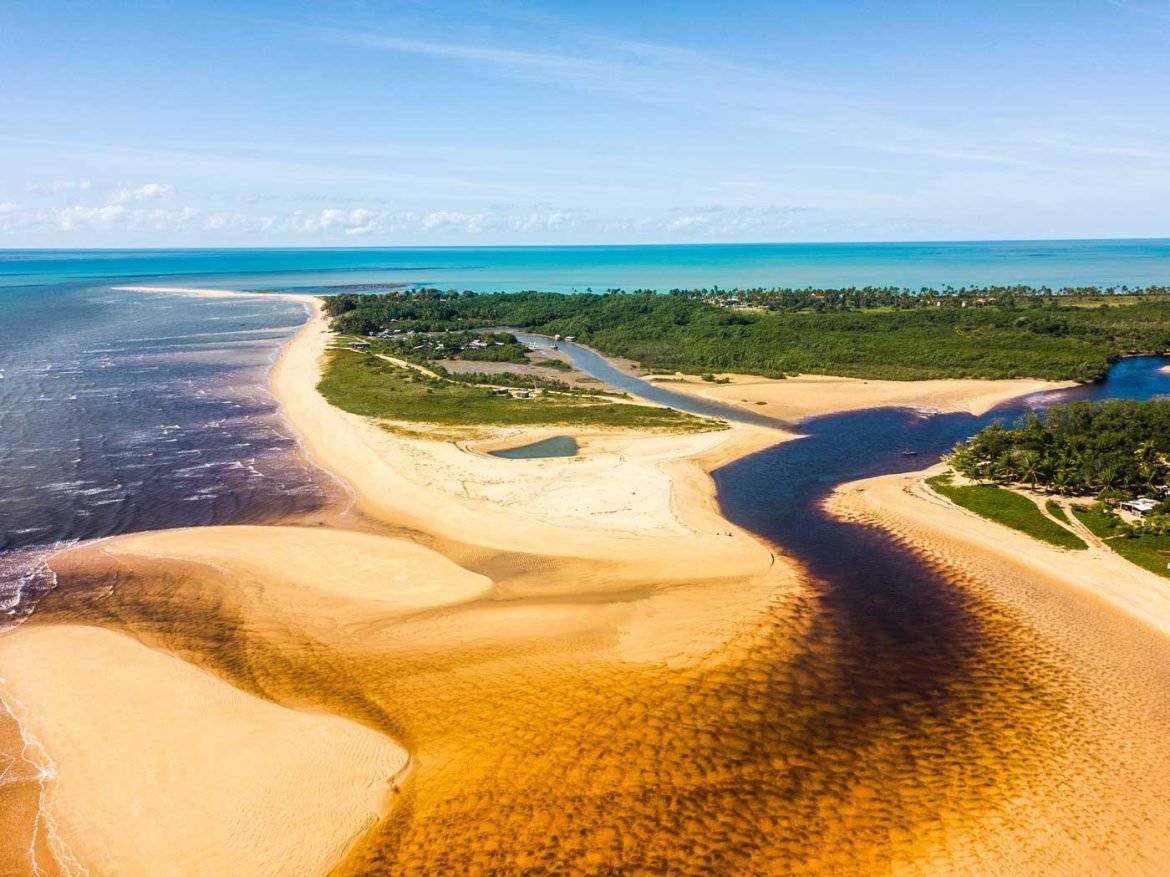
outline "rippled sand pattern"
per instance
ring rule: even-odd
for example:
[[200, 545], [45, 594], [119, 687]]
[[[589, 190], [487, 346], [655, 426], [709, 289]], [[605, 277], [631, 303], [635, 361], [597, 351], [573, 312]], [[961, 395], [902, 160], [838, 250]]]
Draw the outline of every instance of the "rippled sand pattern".
[[[1156, 873], [1166, 860], [1168, 752], [1165, 648], [1139, 631], [1127, 639], [1085, 628], [1082, 643], [1056, 642], [1027, 622], [1029, 611], [987, 597], [974, 603], [968, 582], [933, 561], [952, 586], [898, 600], [896, 587], [873, 597], [813, 583], [777, 588], [771, 606], [718, 650], [682, 664], [631, 660], [622, 648], [621, 631], [652, 600], [667, 613], [705, 583], [614, 596], [542, 599], [521, 573], [505, 592], [515, 596], [340, 629], [327, 619], [299, 615], [259, 622], [249, 616], [248, 583], [189, 565], [140, 562], [112, 570], [90, 555], [83, 569], [62, 572], [63, 588], [43, 605], [33, 623], [85, 620], [113, 625], [207, 667], [245, 689], [283, 703], [321, 707], [380, 729], [408, 746], [415, 762], [388, 819], [360, 841], [339, 873], [723, 874]], [[495, 572], [526, 567], [523, 557], [482, 561]]]

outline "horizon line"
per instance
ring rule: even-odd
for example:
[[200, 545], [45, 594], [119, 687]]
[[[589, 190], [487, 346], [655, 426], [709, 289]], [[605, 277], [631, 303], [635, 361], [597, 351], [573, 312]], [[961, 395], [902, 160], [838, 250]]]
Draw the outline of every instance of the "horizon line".
[[245, 246], [233, 245], [171, 246], [0, 247], [0, 253], [137, 252], [187, 251], [192, 252], [235, 251], [306, 251], [456, 250], [519, 249], [623, 249], [697, 247], [880, 246], [962, 244], [1032, 244], [1161, 242], [1170, 243], [1170, 236], [1162, 237], [993, 238], [913, 239], [889, 241], [758, 241], [736, 242], [659, 242], [628, 244], [608, 243], [498, 244], [398, 244], [358, 246], [328, 245], [299, 246], [295, 245]]

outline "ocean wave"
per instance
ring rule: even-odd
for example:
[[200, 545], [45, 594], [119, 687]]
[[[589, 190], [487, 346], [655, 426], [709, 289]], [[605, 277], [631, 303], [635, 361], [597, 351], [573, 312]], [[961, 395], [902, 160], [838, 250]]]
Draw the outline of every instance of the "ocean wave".
[[57, 578], [47, 561], [58, 551], [77, 545], [77, 539], [0, 553], [0, 630], [7, 629], [21, 622], [30, 615], [41, 598], [56, 586]]

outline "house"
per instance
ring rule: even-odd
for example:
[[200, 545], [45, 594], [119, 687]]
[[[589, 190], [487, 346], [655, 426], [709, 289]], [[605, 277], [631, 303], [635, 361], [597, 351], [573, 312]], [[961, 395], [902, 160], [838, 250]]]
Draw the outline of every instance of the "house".
[[355, 340], [350, 342], [349, 347], [355, 350], [366, 350], [370, 348], [370, 343], [366, 341]]
[[526, 390], [519, 390], [512, 392], [512, 398], [521, 399], [525, 399], [532, 398], [532, 393]]
[[491, 395], [496, 396], [507, 396], [509, 392], [508, 388], [504, 387], [495, 387], [490, 390]]
[[467, 346], [472, 349], [483, 349], [489, 346], [488, 343], [484, 342], [480, 340], [472, 340]]
[[1119, 504], [1121, 509], [1132, 513], [1140, 517], [1144, 517], [1151, 513], [1160, 503], [1156, 500], [1151, 498], [1143, 497], [1135, 499], [1123, 501]]

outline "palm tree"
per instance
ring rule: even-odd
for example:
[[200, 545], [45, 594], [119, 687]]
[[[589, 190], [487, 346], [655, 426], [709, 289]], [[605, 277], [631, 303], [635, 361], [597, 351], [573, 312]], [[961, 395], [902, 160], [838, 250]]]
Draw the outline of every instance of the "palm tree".
[[1094, 474], [1094, 484], [1100, 492], [1116, 489], [1121, 484], [1121, 474], [1117, 468], [1109, 464], [1098, 469]]
[[1165, 465], [1157, 449], [1153, 440], [1145, 440], [1135, 449], [1134, 454], [1138, 462], [1138, 473], [1147, 489], [1153, 490], [1163, 479]]
[[1019, 477], [1029, 483], [1034, 491], [1040, 478], [1043, 461], [1041, 454], [1034, 450], [1025, 450], [1018, 455]]

